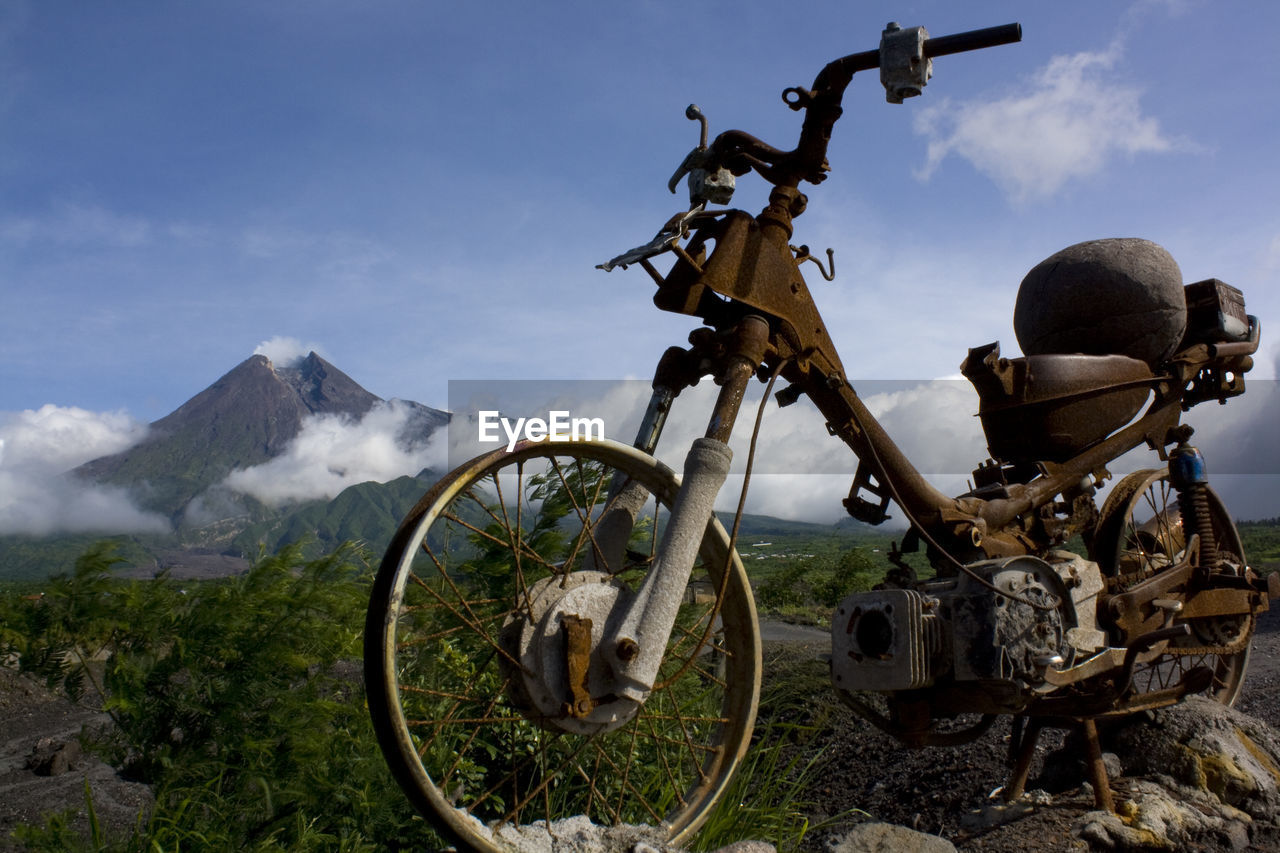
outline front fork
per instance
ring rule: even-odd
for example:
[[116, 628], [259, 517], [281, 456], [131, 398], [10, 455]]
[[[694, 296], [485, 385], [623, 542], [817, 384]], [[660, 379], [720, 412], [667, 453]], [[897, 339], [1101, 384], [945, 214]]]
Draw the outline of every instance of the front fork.
[[[750, 379], [763, 359], [768, 342], [768, 323], [759, 317], [745, 317], [729, 336], [718, 379], [721, 386], [705, 436], [695, 440], [685, 460], [683, 476], [656, 556], [641, 585], [623, 613], [612, 618], [602, 641], [602, 653], [615, 674], [617, 695], [642, 703], [653, 687], [718, 494], [727, 477], [732, 458], [728, 442]], [[616, 572], [623, 566], [626, 547], [635, 519], [649, 495], [639, 484], [624, 481], [616, 474], [606, 504], [608, 509], [597, 525], [595, 558], [604, 564], [595, 568]], [[661, 379], [660, 369], [651, 401], [637, 436], [636, 447], [652, 454], [677, 391]]]

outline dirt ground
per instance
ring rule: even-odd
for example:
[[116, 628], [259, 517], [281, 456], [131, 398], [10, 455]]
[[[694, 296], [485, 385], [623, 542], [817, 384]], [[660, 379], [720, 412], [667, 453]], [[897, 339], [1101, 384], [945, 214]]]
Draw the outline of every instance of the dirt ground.
[[82, 730], [106, 724], [102, 714], [73, 705], [32, 680], [0, 666], [0, 851], [22, 850], [11, 838], [12, 830], [21, 823], [39, 824], [49, 812], [73, 809], [76, 813], [71, 824], [83, 833], [87, 831], [86, 782], [93, 792], [94, 812], [102, 825], [117, 831], [128, 831], [152, 801], [149, 787], [120, 778], [112, 768], [80, 750], [78, 737]]

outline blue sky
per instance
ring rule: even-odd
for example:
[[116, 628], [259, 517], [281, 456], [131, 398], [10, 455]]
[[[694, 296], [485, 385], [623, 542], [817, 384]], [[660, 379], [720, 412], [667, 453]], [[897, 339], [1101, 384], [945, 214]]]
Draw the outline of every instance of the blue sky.
[[[934, 36], [1020, 20], [1022, 44], [940, 59], [924, 97], [889, 106], [873, 73], [854, 78], [829, 152], [833, 170], [798, 223], [797, 242], [836, 249], [837, 280], [810, 284], [853, 377], [925, 379], [953, 375], [967, 347], [996, 339], [1016, 352], [1010, 320], [1019, 279], [1040, 260], [1072, 242], [1108, 236], [1146, 236], [1170, 249], [1188, 282], [1214, 276], [1240, 287], [1265, 328], [1256, 377], [1274, 379], [1280, 314], [1280, 160], [1280, 67], [1249, 33], [1280, 30], [1280, 5], [1184, 0], [1062, 3], [796, 2], [786, 7], [720, 2], [555, 3], [303, 2], [72, 3], [0, 0], [0, 414], [78, 411], [146, 422], [163, 416], [267, 342], [270, 353], [312, 347], [375, 393], [445, 407], [449, 379], [647, 377], [664, 347], [684, 341], [691, 323], [651, 307], [652, 282], [640, 271], [600, 273], [593, 265], [645, 240], [685, 202], [664, 184], [697, 137], [683, 107], [697, 101], [716, 132], [737, 126], [783, 148], [793, 145], [800, 120], [780, 102], [783, 87], [808, 84], [827, 60], [875, 46], [886, 21], [926, 25]], [[765, 200], [760, 180], [743, 177], [734, 205], [756, 211]]]

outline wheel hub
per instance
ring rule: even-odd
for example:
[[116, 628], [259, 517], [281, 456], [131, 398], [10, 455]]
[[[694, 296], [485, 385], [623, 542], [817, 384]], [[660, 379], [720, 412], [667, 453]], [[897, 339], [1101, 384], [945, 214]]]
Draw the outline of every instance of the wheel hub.
[[619, 728], [633, 718], [639, 706], [615, 695], [613, 671], [602, 654], [602, 640], [610, 633], [615, 613], [623, 612], [633, 597], [629, 588], [611, 575], [591, 570], [542, 579], [530, 587], [517, 612], [507, 619], [502, 632], [507, 650], [519, 664], [518, 668], [507, 660], [509, 695], [525, 716], [541, 725], [578, 734], [596, 734]]

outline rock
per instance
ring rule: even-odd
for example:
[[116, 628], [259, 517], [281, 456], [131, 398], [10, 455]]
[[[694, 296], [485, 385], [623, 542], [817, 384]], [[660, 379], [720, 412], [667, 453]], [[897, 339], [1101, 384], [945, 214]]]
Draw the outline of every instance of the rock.
[[1036, 811], [1039, 807], [1050, 805], [1053, 801], [1052, 796], [1043, 790], [1035, 790], [1024, 793], [1018, 800], [1009, 802], [999, 799], [991, 800], [979, 808], [964, 815], [961, 819], [961, 826], [968, 830], [982, 830], [1019, 820]]
[[1180, 705], [1141, 715], [1108, 735], [1126, 776], [1123, 798], [1117, 797], [1116, 815], [1097, 811], [1084, 814], [1072, 828], [1075, 836], [1100, 848], [1120, 850], [1155, 849], [1182, 849], [1210, 843], [1224, 849], [1243, 849], [1260, 829], [1274, 829], [1280, 819], [1280, 734], [1262, 722], [1198, 695]]
[[1117, 238], [1079, 243], [1056, 253], [1032, 269], [1021, 282], [1014, 314], [1014, 330], [1025, 355], [1057, 353], [1118, 354], [1140, 359], [1154, 365], [1171, 355], [1183, 336], [1188, 319], [1180, 269], [1169, 253], [1157, 244], [1137, 238]]
[[1117, 804], [1117, 814], [1100, 811], [1088, 812], [1078, 819], [1072, 829], [1073, 835], [1095, 847], [1117, 851], [1198, 849], [1209, 843], [1229, 849], [1242, 849], [1248, 845], [1250, 820], [1246, 815], [1196, 792], [1174, 793], [1162, 785], [1146, 780], [1133, 780], [1129, 796]]
[[69, 771], [80, 757], [81, 749], [78, 740], [62, 740], [46, 737], [38, 741], [27, 761], [27, 767], [39, 776], [49, 777], [61, 775]]
[[873, 821], [858, 825], [831, 848], [832, 853], [955, 853], [956, 849], [952, 843], [940, 837], [895, 825]]
[[664, 843], [661, 832], [650, 826], [632, 825], [601, 826], [594, 823], [584, 814], [553, 821], [549, 827], [543, 822], [518, 826], [505, 825], [494, 833], [496, 838], [526, 853], [681, 853], [680, 849]]
[[1177, 706], [1159, 710], [1116, 732], [1115, 742], [1126, 773], [1168, 775], [1180, 787], [1206, 792], [1222, 803], [1234, 807], [1257, 819], [1276, 820], [1280, 812], [1280, 737], [1275, 730], [1253, 718], [1198, 695]]
[[114, 769], [81, 748], [81, 735], [106, 723], [106, 717], [98, 711], [73, 705], [27, 675], [0, 667], [0, 787], [0, 853], [22, 849], [11, 834], [21, 824], [41, 825], [48, 813], [68, 811], [67, 835], [80, 838], [87, 847], [92, 831], [85, 804], [85, 787], [89, 787], [99, 830], [109, 837], [123, 837], [140, 823], [144, 824], [155, 799], [147, 785], [122, 779]]

